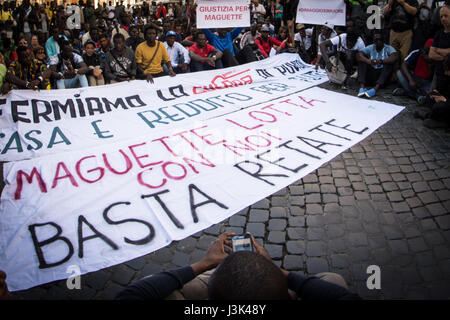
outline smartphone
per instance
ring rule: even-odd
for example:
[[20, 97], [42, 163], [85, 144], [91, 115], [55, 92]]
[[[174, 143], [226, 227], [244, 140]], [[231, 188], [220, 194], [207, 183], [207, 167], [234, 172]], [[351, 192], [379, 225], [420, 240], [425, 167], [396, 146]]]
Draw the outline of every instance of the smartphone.
[[254, 251], [254, 249], [250, 234], [244, 234], [246, 235], [232, 237], [232, 242], [233, 252], [244, 251]]

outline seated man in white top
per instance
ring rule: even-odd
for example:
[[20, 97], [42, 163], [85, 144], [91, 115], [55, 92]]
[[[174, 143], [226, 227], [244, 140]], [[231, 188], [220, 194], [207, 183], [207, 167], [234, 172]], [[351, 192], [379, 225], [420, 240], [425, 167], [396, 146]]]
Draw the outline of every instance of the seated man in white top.
[[344, 87], [348, 86], [348, 80], [354, 72], [354, 67], [357, 67], [356, 55], [359, 51], [365, 49], [365, 44], [361, 37], [359, 37], [357, 32], [354, 28], [354, 24], [351, 20], [347, 22], [347, 32], [339, 35], [324, 42], [320, 43], [320, 51], [322, 56], [325, 61], [327, 70], [330, 71], [332, 70], [332, 65], [329, 59], [327, 51], [327, 47], [333, 45], [337, 46], [337, 56], [344, 66], [346, 74], [346, 78], [344, 82]]
[[[334, 25], [327, 22], [321, 27], [321, 32], [318, 37], [318, 47], [320, 47], [321, 43], [326, 41], [337, 36], [337, 34], [335, 30], [334, 29]], [[315, 65], [316, 71], [320, 65], [323, 69], [325, 67], [325, 63], [320, 52], [320, 50], [318, 50], [316, 58]], [[329, 57], [336, 54], [337, 46], [332, 45], [327, 47], [327, 52]]]
[[[189, 52], [185, 47], [178, 42], [176, 40], [177, 33], [173, 31], [168, 31], [165, 36], [165, 40], [164, 45], [170, 58], [171, 63], [174, 71], [178, 74], [180, 73], [184, 73], [188, 72], [188, 68], [190, 63], [190, 59]], [[163, 66], [164, 69], [167, 68], [164, 64]], [[168, 69], [165, 71], [168, 72]]]

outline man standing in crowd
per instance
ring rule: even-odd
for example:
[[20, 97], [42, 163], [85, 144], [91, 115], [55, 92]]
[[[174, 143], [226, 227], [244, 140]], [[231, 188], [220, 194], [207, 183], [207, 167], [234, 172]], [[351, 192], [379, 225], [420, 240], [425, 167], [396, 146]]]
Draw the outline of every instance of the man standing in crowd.
[[405, 59], [408, 54], [411, 47], [413, 37], [414, 19], [418, 12], [418, 8], [419, 6], [417, 0], [390, 0], [384, 9], [384, 14], [390, 16], [390, 23], [391, 27], [390, 36], [390, 45], [400, 52], [402, 61]]

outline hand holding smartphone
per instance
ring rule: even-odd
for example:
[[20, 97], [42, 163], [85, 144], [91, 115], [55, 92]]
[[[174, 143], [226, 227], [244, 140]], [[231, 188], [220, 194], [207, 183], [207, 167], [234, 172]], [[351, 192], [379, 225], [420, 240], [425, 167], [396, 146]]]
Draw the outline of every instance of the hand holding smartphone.
[[233, 252], [244, 251], [255, 251], [253, 244], [252, 239], [250, 234], [244, 234], [246, 235], [232, 237], [232, 246]]

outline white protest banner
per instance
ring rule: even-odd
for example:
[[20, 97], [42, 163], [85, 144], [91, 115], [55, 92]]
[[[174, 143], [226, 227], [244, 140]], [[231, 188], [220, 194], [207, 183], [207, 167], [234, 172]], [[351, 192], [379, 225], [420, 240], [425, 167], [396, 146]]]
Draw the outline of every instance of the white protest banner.
[[228, 0], [219, 1], [213, 0], [198, 0], [197, 3], [196, 15], [197, 19], [197, 28], [201, 29], [204, 28], [223, 28], [246, 27], [250, 27], [250, 9], [249, 11], [250, 0], [234, 0], [236, 1]]
[[339, 26], [346, 26], [346, 6], [344, 0], [300, 0], [297, 10], [296, 21], [297, 23], [322, 25], [326, 22]]
[[[170, 130], [160, 128], [130, 139], [73, 151], [48, 155], [33, 159], [7, 163], [4, 167], [5, 187], [2, 194], [0, 206], [0, 268], [8, 273], [8, 285], [13, 291], [68, 277], [66, 270], [70, 265], [78, 266], [82, 274], [124, 262], [152, 252], [176, 240], [180, 240], [221, 221], [298, 180], [365, 138], [401, 111], [403, 107], [370, 100], [366, 100], [317, 88], [312, 88], [295, 92], [273, 92], [271, 98], [260, 103], [203, 120], [187, 122]], [[236, 93], [243, 88], [235, 87]]]
[[14, 90], [5, 97], [0, 97], [0, 161], [11, 161], [28, 159], [55, 153], [72, 151], [126, 140], [134, 137], [146, 135], [154, 131], [173, 128], [190, 122], [203, 120], [269, 100], [280, 95], [284, 95], [322, 83], [329, 79], [324, 71], [315, 71], [313, 66], [303, 63], [297, 54], [286, 53], [261, 61], [235, 67], [192, 74], [181, 74], [174, 77], [167, 77], [158, 78], [153, 85], [141, 80], [104, 86], [62, 90], [51, 90], [36, 92], [28, 90]]

